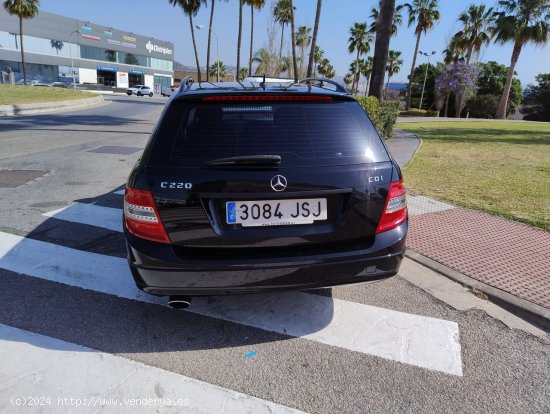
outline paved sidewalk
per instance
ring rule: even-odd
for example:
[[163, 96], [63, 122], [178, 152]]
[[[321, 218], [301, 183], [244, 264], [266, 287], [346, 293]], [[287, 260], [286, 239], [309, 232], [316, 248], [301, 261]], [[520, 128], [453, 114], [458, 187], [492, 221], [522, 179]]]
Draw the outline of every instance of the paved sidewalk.
[[[520, 299], [509, 304], [530, 311], [534, 310], [550, 321], [550, 232], [513, 221], [472, 210], [458, 207], [426, 197], [409, 193], [408, 200], [410, 219], [410, 230], [407, 242], [408, 248], [432, 260], [480, 282]], [[413, 158], [420, 141], [415, 135], [399, 130], [394, 130], [394, 138], [387, 141], [388, 147], [402, 168]]]

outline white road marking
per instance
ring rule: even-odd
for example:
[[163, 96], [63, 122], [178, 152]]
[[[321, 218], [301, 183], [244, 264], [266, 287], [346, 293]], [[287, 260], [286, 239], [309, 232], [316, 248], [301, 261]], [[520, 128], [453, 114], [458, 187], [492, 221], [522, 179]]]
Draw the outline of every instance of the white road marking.
[[[462, 376], [461, 352], [458, 324], [454, 322], [409, 314], [301, 292], [284, 293], [247, 296], [245, 301], [242, 297], [218, 297], [210, 303], [206, 300], [196, 298], [188, 311], [279, 333], [303, 338], [326, 344], [455, 375]], [[27, 275], [122, 297], [151, 303], [164, 304], [164, 299], [145, 294], [136, 288], [127, 265], [124, 259], [87, 252], [0, 232], [0, 268]]]
[[236, 413], [264, 414], [273, 413], [282, 414], [303, 413], [297, 410], [178, 374], [78, 345], [0, 324], [0, 355], [9, 355], [9, 359], [4, 357], [0, 366], [0, 412], [19, 412], [16, 397], [49, 397], [49, 405], [46, 399], [41, 400], [44, 405], [39, 407], [39, 412], [148, 413], [152, 412], [175, 413]]
[[105, 228], [113, 231], [122, 232], [122, 211], [121, 209], [99, 206], [94, 204], [76, 203], [75, 204], [59, 209], [42, 214], [43, 216], [56, 218], [57, 219]]

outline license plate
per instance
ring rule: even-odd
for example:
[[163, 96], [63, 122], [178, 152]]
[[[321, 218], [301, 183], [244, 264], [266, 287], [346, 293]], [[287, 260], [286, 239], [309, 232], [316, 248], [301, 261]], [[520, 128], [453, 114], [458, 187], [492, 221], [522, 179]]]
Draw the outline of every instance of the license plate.
[[244, 227], [263, 226], [287, 225], [311, 224], [315, 221], [327, 219], [327, 201], [324, 197], [319, 199], [268, 200], [256, 201], [235, 201], [226, 203], [226, 218], [227, 224], [240, 224]]

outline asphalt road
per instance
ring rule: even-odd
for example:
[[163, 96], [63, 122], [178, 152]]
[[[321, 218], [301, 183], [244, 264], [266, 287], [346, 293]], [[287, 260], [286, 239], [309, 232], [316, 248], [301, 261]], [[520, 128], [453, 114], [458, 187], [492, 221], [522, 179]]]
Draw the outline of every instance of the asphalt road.
[[[59, 397], [94, 397], [101, 396], [169, 398], [176, 395], [187, 399], [185, 406], [110, 407], [109, 401], [64, 412], [221, 412], [402, 413], [550, 413], [550, 344], [547, 335], [442, 277], [407, 260], [398, 276], [381, 283], [335, 288], [330, 291], [304, 292], [233, 298], [212, 298], [195, 301], [188, 311], [170, 310], [162, 302], [134, 290], [124, 262], [125, 252], [119, 222], [122, 197], [119, 193], [164, 104], [165, 98], [111, 97], [106, 105], [75, 112], [0, 119], [0, 309], [0, 412], [38, 412], [37, 407], [18, 406], [14, 396], [49, 396], [54, 399], [42, 412], [61, 412]], [[35, 176], [13, 170], [38, 171], [40, 176], [17, 187], [18, 182]]]

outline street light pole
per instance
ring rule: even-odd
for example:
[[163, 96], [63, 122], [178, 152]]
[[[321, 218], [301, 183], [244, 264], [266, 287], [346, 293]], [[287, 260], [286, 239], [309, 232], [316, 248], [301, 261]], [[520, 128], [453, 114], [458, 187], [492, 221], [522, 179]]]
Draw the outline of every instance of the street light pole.
[[[217, 82], [221, 81], [220, 80], [219, 75], [219, 68], [220, 64], [219, 57], [219, 41], [218, 36], [216, 32], [212, 27], [201, 24], [202, 25], [196, 25], [195, 27], [200, 30], [207, 27], [209, 30], [213, 32], [216, 38], [216, 56], [217, 62], [216, 60], [217, 76]], [[206, 67], [207, 71], [210, 69]]]
[[423, 96], [425, 91], [425, 87], [427, 79], [428, 70], [430, 57], [436, 53], [436, 51], [432, 51], [431, 54], [420, 51], [418, 53], [427, 57], [428, 57], [428, 61], [427, 61], [425, 74], [421, 96], [419, 107], [418, 109], [421, 109], [423, 101]]
[[78, 30], [74, 30], [70, 33], [69, 38], [69, 47], [71, 62], [71, 74], [73, 81], [73, 89], [76, 90], [75, 78], [74, 69], [74, 65], [72, 51], [72, 46], [71, 39], [73, 34], [76, 33], [80, 33], [80, 31]]

